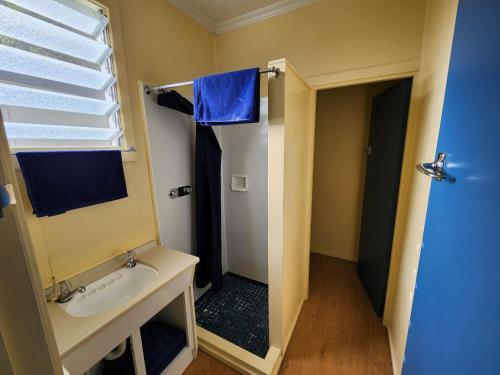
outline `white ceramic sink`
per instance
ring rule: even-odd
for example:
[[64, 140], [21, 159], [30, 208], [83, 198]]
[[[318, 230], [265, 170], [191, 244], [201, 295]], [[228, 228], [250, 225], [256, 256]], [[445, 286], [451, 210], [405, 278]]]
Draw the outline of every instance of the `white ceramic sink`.
[[138, 262], [135, 267], [131, 268], [123, 267], [116, 271], [86, 286], [86, 291], [82, 293], [77, 292], [69, 302], [57, 304], [69, 314], [76, 317], [87, 317], [97, 315], [124, 303], [148, 287], [154, 279], [158, 276], [158, 272], [153, 268]]

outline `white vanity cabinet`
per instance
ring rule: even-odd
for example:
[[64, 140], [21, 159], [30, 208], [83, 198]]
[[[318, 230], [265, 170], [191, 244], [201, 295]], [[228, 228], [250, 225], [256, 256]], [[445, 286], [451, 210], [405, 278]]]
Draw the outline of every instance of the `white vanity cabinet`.
[[195, 266], [199, 258], [180, 252], [154, 246], [137, 257], [137, 261], [152, 267], [158, 271], [158, 276], [148, 288], [125, 303], [101, 314], [88, 317], [75, 317], [70, 315], [55, 303], [49, 303], [49, 311], [58, 347], [66, 373], [72, 375], [81, 375], [99, 361], [122, 342], [130, 338], [136, 375], [146, 375], [140, 330], [144, 324], [154, 317], [184, 331], [186, 335], [186, 345], [162, 374], [181, 374], [197, 354], [197, 346], [193, 292], [192, 286]]

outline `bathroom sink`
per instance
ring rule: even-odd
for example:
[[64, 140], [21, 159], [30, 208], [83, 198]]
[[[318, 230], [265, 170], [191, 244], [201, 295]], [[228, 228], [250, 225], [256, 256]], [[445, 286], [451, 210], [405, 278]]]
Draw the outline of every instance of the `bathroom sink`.
[[69, 301], [65, 303], [58, 303], [58, 306], [71, 315], [77, 317], [87, 317], [97, 315], [124, 303], [148, 287], [154, 279], [158, 276], [158, 272], [153, 268], [138, 262], [135, 267], [131, 268], [123, 267], [112, 273], [86, 286], [86, 291], [82, 293], [75, 293], [73, 298]]

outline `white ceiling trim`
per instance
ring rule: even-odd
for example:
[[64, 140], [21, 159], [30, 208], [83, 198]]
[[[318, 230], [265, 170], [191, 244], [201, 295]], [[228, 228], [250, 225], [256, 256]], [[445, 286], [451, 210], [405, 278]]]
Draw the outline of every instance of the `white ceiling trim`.
[[185, 0], [170, 0], [168, 1], [209, 31], [215, 34], [221, 34], [230, 31], [252, 24], [277, 16], [278, 16], [313, 4], [321, 0], [283, 0], [274, 4], [247, 13], [222, 22], [216, 23], [204, 13], [187, 1]]
[[290, 12], [294, 10], [314, 4], [321, 0], [282, 0], [282, 1], [260, 9], [246, 13], [246, 14], [216, 24], [216, 34], [219, 34], [227, 32], [252, 24], [280, 15]]
[[214, 21], [209, 17], [198, 9], [190, 4], [189, 2], [181, 0], [169, 0], [169, 2], [175, 6], [180, 10], [202, 26], [212, 33], [216, 33], [216, 25]]

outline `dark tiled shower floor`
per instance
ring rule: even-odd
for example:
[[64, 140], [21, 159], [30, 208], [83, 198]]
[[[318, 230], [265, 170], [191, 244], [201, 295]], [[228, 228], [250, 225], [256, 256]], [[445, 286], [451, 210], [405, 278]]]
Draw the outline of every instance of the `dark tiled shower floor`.
[[269, 347], [268, 298], [268, 289], [267, 285], [227, 272], [223, 277], [223, 288], [218, 291], [208, 290], [195, 304], [197, 325], [263, 358], [266, 356]]

